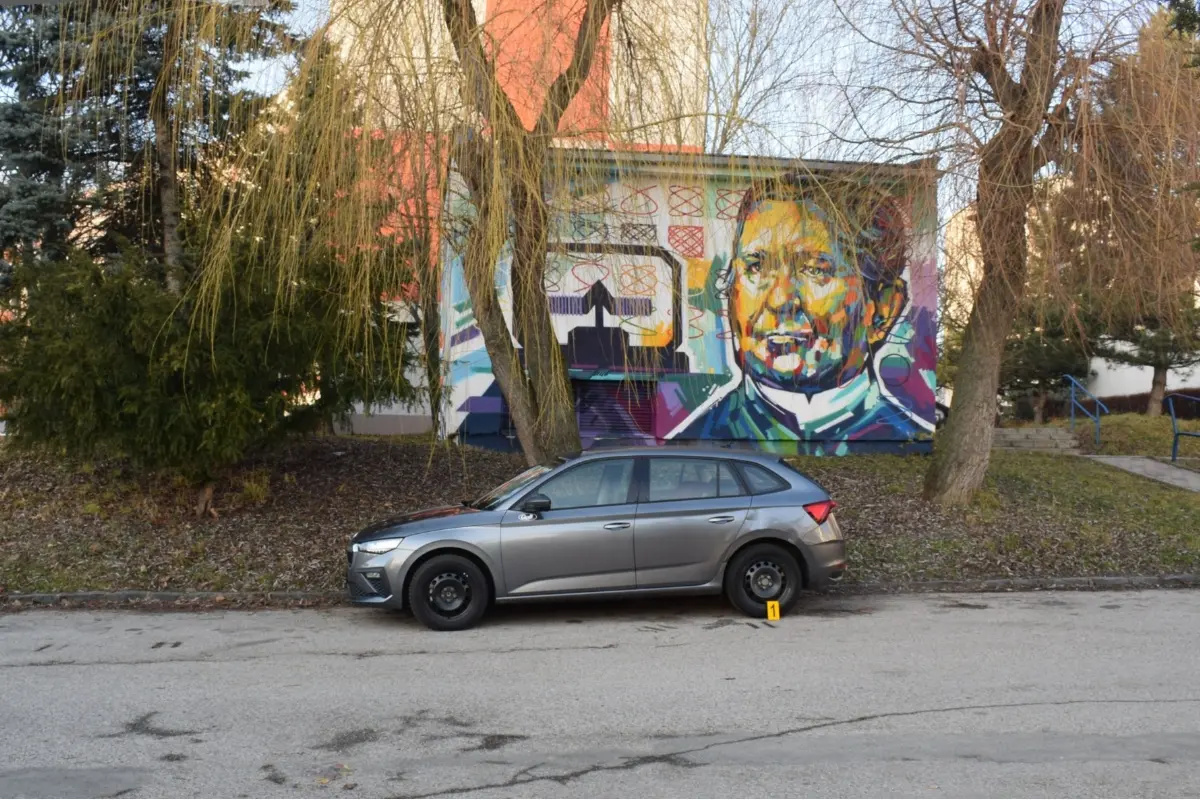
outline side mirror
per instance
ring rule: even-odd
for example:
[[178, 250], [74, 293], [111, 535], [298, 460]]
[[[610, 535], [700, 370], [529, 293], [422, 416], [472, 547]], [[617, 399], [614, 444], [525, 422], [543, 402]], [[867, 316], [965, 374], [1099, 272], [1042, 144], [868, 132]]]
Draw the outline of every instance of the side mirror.
[[535, 493], [526, 498], [521, 505], [521, 511], [528, 513], [542, 513], [551, 510], [552, 504], [550, 498], [540, 493]]

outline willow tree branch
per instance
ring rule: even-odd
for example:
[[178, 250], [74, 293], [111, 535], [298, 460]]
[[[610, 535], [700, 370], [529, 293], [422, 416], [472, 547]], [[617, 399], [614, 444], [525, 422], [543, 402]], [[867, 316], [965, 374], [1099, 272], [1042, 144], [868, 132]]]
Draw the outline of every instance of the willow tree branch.
[[[575, 42], [571, 62], [549, 87], [539, 118], [534, 129], [536, 135], [543, 138], [555, 135], [568, 106], [581, 89], [591, 71], [599, 43], [601, 31], [615, 9], [621, 4], [622, 0], [588, 0]], [[468, 0], [461, 1], [469, 4]]]
[[468, 106], [473, 106], [479, 114], [495, 128], [509, 127], [520, 128], [521, 124], [515, 108], [499, 83], [494, 62], [485, 49], [478, 22], [471, 0], [443, 0], [443, 14], [446, 25], [465, 78], [462, 85], [463, 101]]

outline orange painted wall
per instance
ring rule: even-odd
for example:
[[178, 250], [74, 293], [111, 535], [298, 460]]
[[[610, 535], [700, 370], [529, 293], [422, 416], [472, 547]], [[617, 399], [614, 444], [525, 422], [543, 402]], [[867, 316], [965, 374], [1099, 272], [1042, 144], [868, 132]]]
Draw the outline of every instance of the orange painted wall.
[[[587, 0], [487, 0], [485, 30], [493, 42], [498, 79], [527, 129], [533, 128], [549, 87], [556, 77], [569, 65]], [[610, 77], [609, 28], [605, 25], [588, 80], [569, 107], [558, 132], [567, 135], [601, 134], [607, 127]]]

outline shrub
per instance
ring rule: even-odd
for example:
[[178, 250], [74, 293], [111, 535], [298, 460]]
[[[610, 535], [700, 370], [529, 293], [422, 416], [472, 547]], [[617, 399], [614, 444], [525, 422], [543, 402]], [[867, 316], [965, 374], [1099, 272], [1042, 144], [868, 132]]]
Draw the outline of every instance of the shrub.
[[15, 445], [49, 445], [75, 458], [124, 455], [143, 468], [175, 471], [196, 485], [210, 482], [251, 451], [295, 430], [309, 430], [351, 410], [354, 401], [387, 402], [410, 394], [403, 377], [406, 332], [380, 309], [376, 329], [380, 347], [395, 347], [397, 367], [368, 372], [363, 364], [385, 364], [386, 358], [357, 359], [337, 346], [335, 295], [315, 280], [299, 286], [295, 303], [279, 307], [274, 286], [262, 285], [249, 269], [229, 271], [210, 333], [197, 329], [187, 311], [188, 301], [161, 288], [161, 269], [132, 253], [113, 263], [100, 263], [78, 251], [63, 262], [18, 266], [14, 276], [14, 319], [0, 327], [0, 400]]

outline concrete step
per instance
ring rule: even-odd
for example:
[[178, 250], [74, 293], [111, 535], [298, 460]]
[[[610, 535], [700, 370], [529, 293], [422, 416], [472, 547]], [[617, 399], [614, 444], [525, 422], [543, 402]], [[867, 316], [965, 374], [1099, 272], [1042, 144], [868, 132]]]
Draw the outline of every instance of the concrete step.
[[993, 450], [1019, 450], [1063, 454], [1080, 454], [1078, 442], [1074, 434], [1067, 430], [1059, 428], [995, 428], [993, 434]]
[[1073, 444], [1077, 441], [1075, 437], [1071, 436], [1043, 435], [1007, 435], [995, 434], [992, 441], [1001, 442], [1011, 442], [1015, 443], [1034, 442], [1060, 442], [1066, 444]]
[[1079, 453], [1079, 448], [1073, 445], [1043, 444], [1017, 445], [995, 444], [991, 446], [991, 450], [1024, 450], [1030, 452], [1034, 451], [1041, 452], [1074, 453]]
[[1071, 441], [1075, 440], [1075, 436], [1068, 432], [1052, 432], [1048, 431], [1044, 432], [1038, 431], [1030, 432], [1000, 429], [996, 429], [993, 433], [993, 439], [1018, 440], [1016, 441], [1032, 440]]

